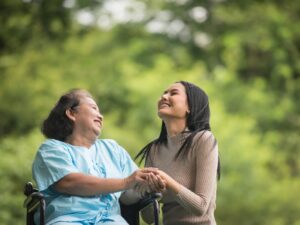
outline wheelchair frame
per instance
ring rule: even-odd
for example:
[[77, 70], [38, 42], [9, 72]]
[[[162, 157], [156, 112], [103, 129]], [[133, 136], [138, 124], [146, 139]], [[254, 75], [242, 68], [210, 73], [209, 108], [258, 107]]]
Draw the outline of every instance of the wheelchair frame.
[[[152, 193], [147, 196], [136, 203], [131, 205], [127, 205], [120, 203], [121, 209], [121, 214], [126, 221], [127, 221], [129, 225], [140, 225], [139, 218], [139, 212], [144, 208], [150, 204], [152, 204], [153, 208], [154, 221], [154, 225], [159, 225], [159, 204], [158, 202], [162, 197], [161, 193]], [[40, 225], [45, 225], [45, 216], [46, 204], [44, 196], [38, 189], [34, 188], [32, 182], [26, 182], [24, 189], [24, 193], [26, 197], [24, 204], [24, 208], [26, 208], [26, 225], [34, 225], [34, 214], [39, 208], [40, 212]]]

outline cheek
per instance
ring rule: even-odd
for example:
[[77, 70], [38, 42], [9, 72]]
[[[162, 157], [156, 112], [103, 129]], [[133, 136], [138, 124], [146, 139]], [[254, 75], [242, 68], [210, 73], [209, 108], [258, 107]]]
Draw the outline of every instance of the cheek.
[[181, 99], [180, 104], [178, 104], [183, 110], [188, 111], [188, 107], [189, 109], [188, 104], [186, 99]]
[[187, 116], [186, 115], [189, 110], [188, 105], [184, 103], [179, 106], [180, 107], [180, 111], [179, 109], [181, 115], [183, 116]]
[[187, 110], [185, 108], [182, 108], [181, 112], [180, 110], [180, 116], [182, 117], [186, 117], [187, 113]]
[[176, 107], [176, 108], [173, 109], [173, 114], [177, 114], [176, 115], [181, 117], [185, 117], [188, 110], [186, 106], [187, 105], [182, 104], [178, 104]]

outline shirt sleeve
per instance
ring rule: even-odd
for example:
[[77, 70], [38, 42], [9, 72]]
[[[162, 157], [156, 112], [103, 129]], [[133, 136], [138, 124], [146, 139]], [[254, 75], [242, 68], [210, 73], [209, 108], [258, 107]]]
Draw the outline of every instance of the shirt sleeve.
[[64, 143], [54, 140], [46, 140], [40, 147], [36, 155], [32, 168], [33, 177], [40, 191], [45, 190], [53, 184], [65, 176], [71, 173], [79, 172], [72, 161], [72, 158], [67, 147], [62, 144]]
[[132, 159], [130, 155], [128, 153], [124, 148], [117, 144], [118, 147], [120, 151], [120, 161], [121, 167], [124, 177], [126, 177], [130, 175], [135, 171], [139, 168], [138, 167]]
[[192, 191], [187, 188], [183, 186], [177, 195], [177, 201], [185, 208], [189, 211], [196, 215], [203, 215], [207, 210], [214, 194], [216, 190], [217, 175], [218, 153], [218, 146], [216, 141], [214, 137], [211, 132], [206, 131], [201, 138], [197, 139], [195, 144], [196, 160], [196, 174], [195, 191]]

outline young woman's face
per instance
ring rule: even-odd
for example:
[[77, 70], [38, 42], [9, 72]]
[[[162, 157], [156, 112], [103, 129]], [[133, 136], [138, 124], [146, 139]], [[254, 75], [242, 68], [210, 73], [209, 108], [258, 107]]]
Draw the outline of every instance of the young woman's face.
[[158, 116], [162, 119], [171, 118], [182, 119], [186, 119], [187, 112], [189, 112], [189, 110], [185, 88], [181, 83], [174, 83], [166, 90], [164, 92], [158, 102]]
[[102, 116], [96, 103], [92, 98], [87, 97], [83, 97], [80, 101], [79, 105], [75, 108], [74, 119], [75, 117], [74, 124], [74, 129], [80, 130], [82, 132], [86, 134], [89, 134], [98, 136], [99, 135], [103, 125], [103, 116]]

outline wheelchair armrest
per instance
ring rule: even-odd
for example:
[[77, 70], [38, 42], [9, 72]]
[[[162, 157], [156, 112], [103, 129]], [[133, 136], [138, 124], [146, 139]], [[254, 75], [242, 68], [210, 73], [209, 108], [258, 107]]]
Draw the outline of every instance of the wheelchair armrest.
[[139, 210], [143, 209], [144, 208], [155, 201], [157, 201], [157, 202], [162, 198], [162, 194], [160, 193], [150, 193], [147, 195], [137, 203], [138, 205]]
[[26, 209], [27, 207], [27, 212], [29, 212], [29, 213], [34, 211], [37, 210], [37, 209], [40, 205], [43, 200], [44, 202], [44, 195], [42, 193], [38, 192], [34, 192], [32, 193], [28, 196], [27, 197], [24, 202], [24, 204], [23, 204]]
[[121, 207], [121, 213], [123, 217], [128, 223], [130, 225], [139, 225], [139, 214], [140, 210], [141, 210], [150, 204], [153, 204], [153, 212], [155, 221], [155, 225], [159, 224], [158, 223], [159, 215], [159, 206], [158, 201], [161, 199], [162, 195], [161, 193], [151, 193], [146, 196], [142, 199], [136, 203], [129, 205], [127, 205], [120, 203]]
[[45, 213], [46, 203], [44, 197], [44, 195], [36, 189], [34, 188], [31, 182], [27, 182], [29, 183], [26, 183], [24, 189], [24, 193], [27, 197], [24, 202], [23, 206], [25, 207], [27, 211], [26, 213], [27, 221], [27, 225], [29, 225], [34, 224], [33, 220], [33, 216], [35, 212], [39, 209], [40, 219], [40, 223], [41, 225], [45, 224]]

